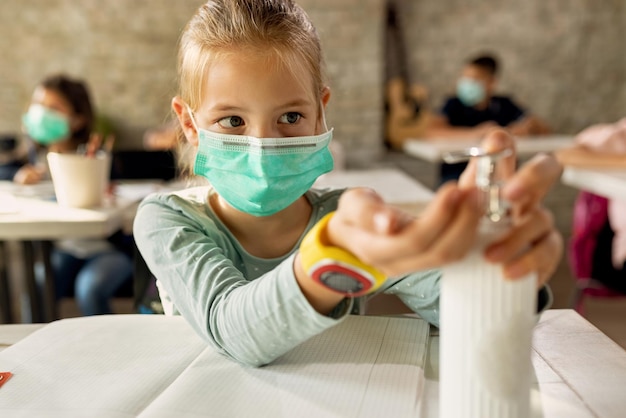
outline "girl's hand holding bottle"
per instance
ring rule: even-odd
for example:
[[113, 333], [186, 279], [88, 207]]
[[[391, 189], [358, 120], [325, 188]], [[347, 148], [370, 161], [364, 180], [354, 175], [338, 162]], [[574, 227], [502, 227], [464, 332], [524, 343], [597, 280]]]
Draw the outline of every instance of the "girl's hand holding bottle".
[[[483, 213], [479, 192], [473, 185], [475, 162], [471, 162], [458, 184], [449, 183], [441, 187], [425, 211], [418, 217], [413, 217], [384, 203], [376, 193], [367, 189], [357, 189], [346, 191], [340, 200], [338, 209], [329, 223], [327, 234], [331, 243], [352, 253], [360, 259], [390, 276], [438, 267], [463, 258], [473, 245], [478, 223]], [[539, 286], [543, 285], [554, 272], [562, 255], [563, 247], [562, 238], [556, 229], [550, 212], [541, 206], [542, 199], [560, 176], [562, 169], [554, 157], [539, 154], [514, 173], [515, 157], [513, 152], [505, 162], [507, 180], [502, 190], [503, 196], [510, 204], [513, 226], [507, 234], [486, 249], [485, 256], [491, 262], [503, 264], [504, 275], [512, 279], [522, 277], [532, 271], [537, 271]], [[503, 131], [492, 131], [483, 142], [482, 146], [490, 152], [514, 147], [513, 139]]]

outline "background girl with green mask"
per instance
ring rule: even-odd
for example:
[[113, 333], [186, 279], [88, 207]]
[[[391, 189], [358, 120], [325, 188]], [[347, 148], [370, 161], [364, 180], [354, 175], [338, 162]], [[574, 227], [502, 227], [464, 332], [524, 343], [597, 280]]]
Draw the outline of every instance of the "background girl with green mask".
[[[135, 219], [134, 234], [139, 249], [156, 279], [166, 314], [181, 314], [212, 347], [240, 362], [252, 365], [267, 364], [303, 341], [338, 323], [364, 300], [338, 293], [313, 280], [303, 266], [300, 249], [305, 235], [328, 214], [334, 213], [322, 231], [328, 244], [352, 255], [391, 278], [378, 291], [395, 294], [428, 321], [438, 324], [439, 271], [434, 268], [461, 257], [468, 249], [480, 217], [475, 189], [450, 184], [442, 189], [421, 218], [414, 218], [387, 205], [370, 190], [299, 190], [313, 177], [328, 170], [326, 147], [331, 136], [324, 122], [324, 110], [331, 96], [324, 77], [320, 42], [310, 19], [300, 7], [288, 0], [211, 0], [199, 8], [184, 30], [179, 49], [179, 94], [171, 103], [180, 125], [181, 142], [194, 155], [193, 171], [211, 181], [212, 185], [150, 196], [141, 203]], [[539, 202], [560, 172], [554, 159], [542, 157], [511, 178], [506, 194], [524, 217], [513, 235], [494, 245], [493, 261], [503, 262], [513, 278], [537, 269], [543, 284], [551, 274], [562, 250], [560, 238]], [[501, 131], [490, 138], [486, 146], [496, 148], [511, 146], [510, 138]], [[272, 195], [280, 194], [281, 205], [267, 204], [267, 194], [260, 185], [265, 181]], [[229, 170], [237, 172], [238, 182], [223, 181]], [[308, 155], [306, 165], [294, 155]], [[270, 153], [273, 164], [266, 163], [265, 155]], [[282, 185], [280, 173], [290, 180]]]
[[[133, 246], [132, 237], [120, 233], [115, 234], [107, 240], [64, 240], [56, 243], [51, 255], [51, 263], [57, 299], [70, 296], [74, 296], [82, 315], [107, 314], [111, 313], [110, 300], [120, 288], [132, 280], [132, 256]], [[25, 132], [40, 152], [38, 156], [41, 161], [46, 161], [45, 152], [75, 153], [79, 147], [87, 143], [93, 135], [94, 112], [88, 88], [84, 82], [62, 75], [54, 75], [43, 80], [34, 90], [29, 107], [22, 119]], [[22, 167], [13, 180], [23, 183], [37, 183], [47, 174], [47, 169], [32, 165]]]
[[[64, 75], [54, 75], [44, 79], [34, 90], [29, 107], [22, 118], [23, 128], [26, 134], [33, 142], [35, 148], [44, 152], [75, 152], [81, 144], [86, 144], [90, 137], [94, 123], [94, 112], [91, 104], [89, 92], [86, 86], [82, 81], [73, 79]], [[15, 174], [14, 181], [23, 184], [30, 184], [38, 182], [47, 175], [46, 169], [40, 165], [46, 160], [41, 158], [37, 162], [24, 166]]]

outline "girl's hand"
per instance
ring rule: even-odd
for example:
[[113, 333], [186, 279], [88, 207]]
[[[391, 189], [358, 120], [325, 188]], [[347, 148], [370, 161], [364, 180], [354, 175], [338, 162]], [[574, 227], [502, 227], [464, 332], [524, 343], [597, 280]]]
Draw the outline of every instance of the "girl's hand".
[[[346, 249], [364, 261], [390, 276], [437, 267], [461, 259], [472, 248], [482, 210], [478, 192], [474, 187], [475, 162], [471, 162], [457, 186], [453, 181], [441, 187], [423, 214], [416, 218], [385, 204], [375, 192], [367, 189], [355, 189], [346, 191], [340, 200], [338, 210], [328, 226], [328, 235], [332, 244]], [[533, 271], [538, 273], [540, 285], [546, 282], [555, 270], [562, 255], [563, 247], [562, 239], [555, 228], [551, 214], [540, 205], [543, 198], [560, 176], [562, 168], [553, 157], [539, 154], [515, 173], [515, 154], [502, 161], [503, 177], [506, 181], [502, 193], [512, 206], [513, 228], [507, 235], [486, 249], [486, 256], [489, 261], [503, 264], [505, 276], [514, 279]], [[514, 148], [514, 141], [505, 131], [493, 131], [485, 140], [481, 146], [494, 151], [507, 147]]]
[[346, 191], [341, 197], [337, 211], [329, 223], [327, 232], [331, 244], [348, 250], [364, 262], [377, 268], [389, 276], [393, 276], [414, 271], [430, 269], [460, 259], [466, 254], [473, 244], [478, 222], [481, 216], [477, 190], [471, 188], [463, 190], [452, 182], [442, 187], [422, 215], [416, 218], [384, 203], [380, 196], [371, 190], [359, 188]]
[[[533, 271], [537, 272], [539, 286], [543, 285], [555, 271], [563, 254], [563, 239], [555, 228], [552, 214], [540, 205], [542, 200], [562, 174], [562, 167], [553, 156], [539, 153], [515, 172], [515, 155], [509, 156], [503, 163], [503, 177], [507, 180], [502, 190], [503, 198], [511, 204], [513, 227], [504, 237], [486, 249], [485, 254], [488, 261], [503, 264], [504, 276], [512, 279], [520, 278]], [[514, 141], [505, 131], [494, 131], [484, 141], [482, 146], [489, 150], [496, 151], [506, 148], [514, 148]], [[471, 162], [460, 181], [461, 187], [471, 187], [475, 173], [475, 162]]]
[[563, 252], [563, 241], [561, 236], [554, 226], [553, 217], [551, 213], [541, 206], [537, 205], [522, 216], [514, 218], [512, 229], [501, 239], [487, 247], [485, 251], [485, 256], [488, 261], [503, 265], [503, 273], [505, 278], [514, 279], [521, 278], [532, 272], [537, 272], [538, 287], [543, 286], [549, 279], [557, 268]]

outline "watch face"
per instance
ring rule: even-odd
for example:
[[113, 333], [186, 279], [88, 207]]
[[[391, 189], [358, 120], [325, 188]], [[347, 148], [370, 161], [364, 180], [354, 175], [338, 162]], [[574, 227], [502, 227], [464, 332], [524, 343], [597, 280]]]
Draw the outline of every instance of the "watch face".
[[321, 282], [325, 284], [326, 286], [341, 292], [344, 293], [356, 293], [362, 291], [364, 287], [363, 283], [351, 276], [338, 271], [328, 271], [321, 273], [319, 278]]
[[375, 282], [374, 278], [367, 272], [356, 267], [339, 261], [326, 259], [321, 261], [312, 267], [309, 274], [314, 280], [337, 292], [351, 296], [359, 296], [366, 293], [371, 289]]

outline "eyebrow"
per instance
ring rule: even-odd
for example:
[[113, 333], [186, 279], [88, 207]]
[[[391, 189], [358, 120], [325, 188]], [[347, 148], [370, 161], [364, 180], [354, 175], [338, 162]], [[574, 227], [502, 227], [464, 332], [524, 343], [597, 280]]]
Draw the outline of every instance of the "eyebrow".
[[311, 101], [307, 99], [296, 99], [292, 101], [280, 106], [279, 108], [287, 108], [311, 105]]
[[219, 104], [209, 109], [212, 111], [221, 111], [219, 112], [226, 111], [240, 111], [244, 110], [243, 108], [236, 106], [229, 105], [225, 104]]
[[[211, 111], [227, 112], [231, 112], [244, 111], [245, 109], [239, 106], [235, 106], [226, 104], [218, 104], [210, 108]], [[311, 105], [311, 100], [305, 99], [297, 99], [278, 106], [278, 109], [286, 109], [296, 107]]]

